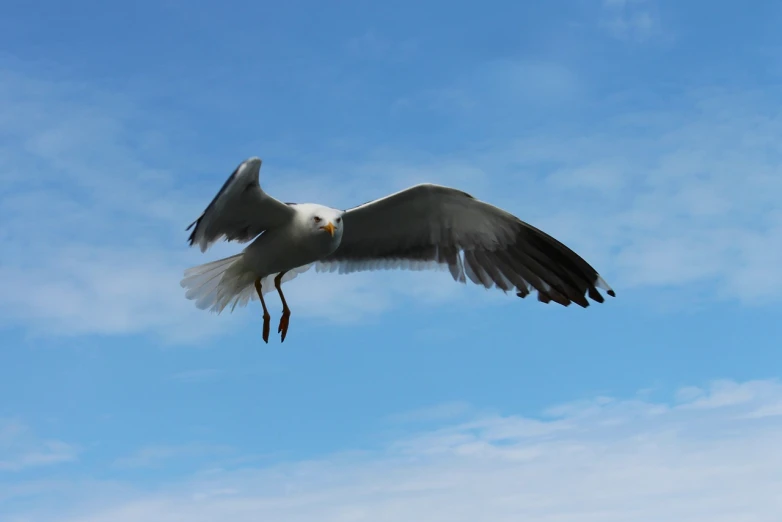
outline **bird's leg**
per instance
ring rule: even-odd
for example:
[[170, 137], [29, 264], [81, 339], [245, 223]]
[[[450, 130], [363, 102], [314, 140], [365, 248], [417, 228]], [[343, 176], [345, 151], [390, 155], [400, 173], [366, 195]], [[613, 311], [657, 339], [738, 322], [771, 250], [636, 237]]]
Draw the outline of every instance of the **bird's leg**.
[[281, 289], [281, 280], [285, 272], [281, 272], [274, 278], [275, 285], [280, 297], [283, 307], [282, 314], [278, 329], [278, 333], [281, 333], [281, 342], [283, 342], [286, 336], [288, 329], [290, 316], [291, 312]]
[[270, 331], [270, 315], [267, 309], [262, 292], [261, 281], [259, 277], [255, 282], [255, 287], [261, 302], [263, 309], [263, 340], [268, 344], [268, 340]]

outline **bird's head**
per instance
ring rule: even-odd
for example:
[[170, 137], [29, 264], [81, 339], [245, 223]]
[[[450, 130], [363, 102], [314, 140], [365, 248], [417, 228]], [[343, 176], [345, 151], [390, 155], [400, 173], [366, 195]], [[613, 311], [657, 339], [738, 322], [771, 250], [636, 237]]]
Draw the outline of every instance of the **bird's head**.
[[343, 229], [342, 216], [342, 212], [338, 210], [325, 207], [321, 207], [311, 210], [309, 218], [309, 224], [316, 233], [321, 234], [326, 234], [335, 239], [341, 238]]

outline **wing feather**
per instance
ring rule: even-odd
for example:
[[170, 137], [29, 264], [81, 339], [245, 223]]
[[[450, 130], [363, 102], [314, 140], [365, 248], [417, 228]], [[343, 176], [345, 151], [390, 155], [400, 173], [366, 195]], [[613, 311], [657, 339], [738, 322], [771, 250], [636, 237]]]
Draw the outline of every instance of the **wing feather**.
[[537, 291], [539, 301], [546, 303], [553, 301], [564, 306], [574, 303], [586, 308], [589, 304], [587, 297], [597, 302], [605, 301], [597, 288], [605, 290], [611, 297], [615, 294], [593, 267], [572, 250], [554, 238], [505, 211], [481, 201], [462, 191], [437, 185], [421, 184], [348, 210], [343, 214], [344, 230], [341, 244], [335, 252], [318, 263], [317, 269], [347, 273], [374, 269], [447, 267], [454, 280], [509, 291], [514, 290], [519, 297], [526, 297], [532, 289]]
[[204, 211], [186, 230], [194, 229], [188, 238], [190, 246], [198, 245], [203, 253], [223, 236], [227, 241], [248, 242], [266, 230], [282, 225], [292, 218], [295, 212], [291, 207], [266, 194], [260, 187], [259, 174], [262, 162], [260, 158], [252, 157], [241, 163], [233, 172]]

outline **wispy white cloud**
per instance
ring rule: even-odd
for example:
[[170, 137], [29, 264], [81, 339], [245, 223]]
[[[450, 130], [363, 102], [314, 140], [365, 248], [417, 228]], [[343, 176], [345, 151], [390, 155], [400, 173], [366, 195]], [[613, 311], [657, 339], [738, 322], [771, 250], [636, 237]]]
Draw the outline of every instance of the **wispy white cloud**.
[[0, 419], [0, 473], [21, 471], [30, 468], [34, 468], [59, 464], [76, 460], [78, 453], [77, 448], [62, 441], [51, 439], [42, 439], [36, 436], [27, 425], [17, 420], [7, 419]]
[[185, 256], [169, 244], [186, 211], [195, 212], [186, 196], [172, 184], [172, 175], [149, 160], [164, 144], [156, 131], [148, 130], [139, 123], [141, 111], [127, 98], [69, 82], [48, 82], [2, 70], [0, 98], [10, 109], [0, 121], [0, 130], [7, 138], [2, 145], [3, 174], [6, 178], [5, 190], [0, 196], [0, 214], [4, 223], [2, 235], [4, 255], [0, 265], [0, 280], [6, 289], [0, 298], [4, 326], [23, 325], [36, 334], [51, 335], [135, 333], [149, 331], [160, 332], [172, 337], [193, 338], [215, 329], [215, 322], [195, 321], [196, 313], [175, 297]]
[[388, 417], [388, 421], [394, 423], [438, 422], [449, 420], [463, 416], [470, 412], [470, 405], [461, 401], [454, 401], [414, 410], [401, 413], [394, 414]]
[[583, 79], [571, 68], [554, 60], [520, 59], [495, 59], [467, 69], [454, 78], [451, 84], [398, 99], [392, 108], [395, 112], [409, 110], [429, 109], [456, 119], [467, 117], [484, 120], [516, 118], [540, 109], [553, 110], [574, 106], [586, 94]]
[[120, 458], [115, 461], [116, 466], [122, 468], [140, 468], [155, 467], [169, 463], [173, 460], [186, 459], [191, 460], [206, 457], [224, 455], [228, 454], [232, 451], [231, 447], [214, 445], [194, 443], [188, 444], [176, 445], [152, 445], [141, 448], [133, 454]]
[[684, 522], [752, 520], [773, 522], [782, 514], [782, 500], [777, 493], [782, 486], [782, 452], [777, 441], [782, 434], [782, 415], [757, 417], [750, 414], [782, 400], [782, 386], [778, 381], [732, 382], [722, 381], [690, 393], [679, 393], [674, 401], [651, 402], [640, 398], [622, 399], [607, 397], [551, 408], [544, 419], [502, 415], [478, 415], [467, 421], [413, 434], [389, 443], [382, 451], [339, 454], [305, 462], [283, 464], [269, 468], [213, 469], [148, 492], [125, 493], [97, 500], [88, 489], [78, 489], [79, 502], [68, 511], [17, 513], [21, 519], [32, 521], [64, 520], [84, 522], [146, 520], [282, 520], [373, 520], [492, 521], [541, 520], [610, 522], [675, 520]]
[[118, 334], [144, 332], [157, 332], [172, 341], [193, 340], [218, 330], [220, 326], [215, 316], [197, 313], [192, 304], [183, 299], [178, 283], [182, 256], [160, 249], [145, 252], [143, 247], [137, 248], [63, 245], [57, 248], [43, 250], [43, 257], [15, 266], [4, 266], [0, 272], [0, 282], [7, 290], [0, 306], [4, 312], [3, 324], [7, 325], [26, 324], [35, 335]]
[[347, 52], [350, 57], [366, 60], [379, 61], [402, 61], [411, 57], [417, 51], [417, 45], [414, 40], [408, 39], [397, 41], [387, 37], [376, 30], [371, 29], [364, 32], [360, 35], [349, 39], [345, 46]]
[[200, 383], [215, 380], [224, 375], [224, 371], [219, 369], [211, 368], [203, 368], [201, 369], [195, 369], [178, 372], [172, 375], [171, 378], [176, 381], [184, 383]]
[[614, 37], [623, 40], [642, 42], [661, 34], [659, 17], [654, 0], [603, 0], [602, 5], [603, 9], [602, 24]]
[[695, 387], [687, 387], [680, 390], [677, 396], [682, 403], [678, 408], [711, 409], [738, 407], [748, 409], [750, 415], [756, 415], [758, 411], [763, 410], [768, 411], [768, 407], [778, 405], [780, 386], [777, 381], [754, 381], [743, 383], [739, 383], [729, 380], [721, 380], [711, 383], [707, 389]]

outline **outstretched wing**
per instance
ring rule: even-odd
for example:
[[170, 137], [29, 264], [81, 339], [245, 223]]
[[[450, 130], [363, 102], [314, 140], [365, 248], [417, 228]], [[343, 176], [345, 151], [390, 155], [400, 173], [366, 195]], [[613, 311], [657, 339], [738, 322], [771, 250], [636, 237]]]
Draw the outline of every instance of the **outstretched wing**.
[[588, 306], [587, 295], [594, 301], [603, 302], [604, 298], [596, 288], [601, 288], [612, 296], [616, 295], [593, 267], [569, 248], [550, 236], [503, 210], [478, 200], [464, 192], [438, 185], [422, 184], [346, 211], [343, 216], [344, 230], [340, 246], [333, 254], [318, 263], [318, 270], [349, 272], [394, 268], [422, 269], [446, 265], [455, 281], [464, 282], [468, 279], [487, 288], [495, 286], [505, 291], [515, 290], [519, 297], [525, 297], [533, 289], [538, 291], [538, 300], [546, 303], [554, 301], [567, 307], [572, 301], [583, 307]]
[[223, 236], [229, 241], [248, 242], [265, 230], [279, 226], [289, 221], [295, 212], [291, 207], [266, 194], [261, 188], [259, 182], [259, 173], [262, 162], [260, 158], [252, 157], [241, 163], [228, 178], [220, 190], [198, 219], [191, 224], [186, 230], [194, 227], [189, 239], [190, 246], [198, 244], [203, 253]]

